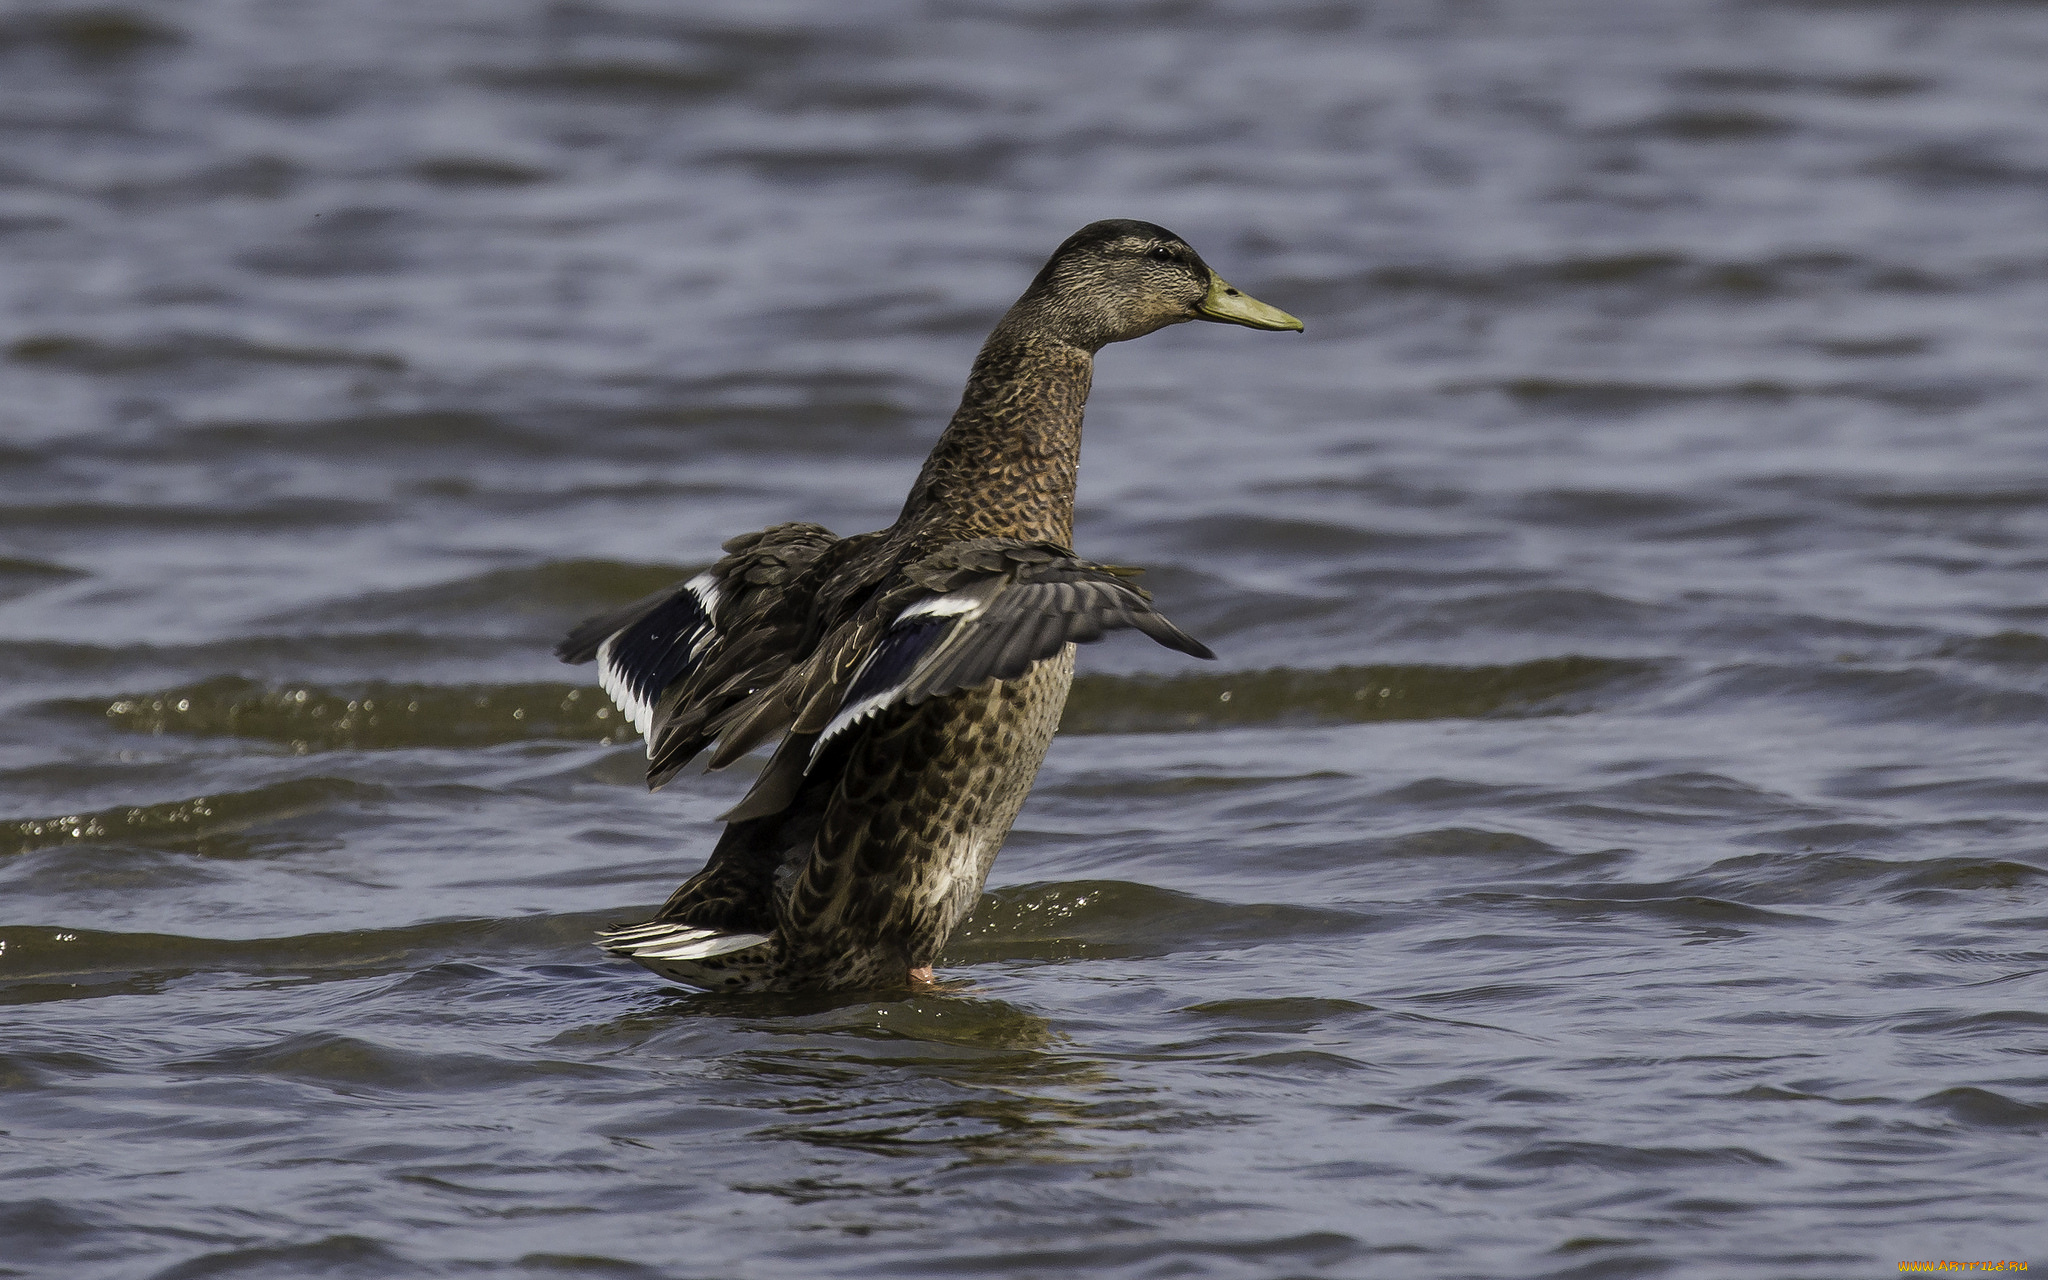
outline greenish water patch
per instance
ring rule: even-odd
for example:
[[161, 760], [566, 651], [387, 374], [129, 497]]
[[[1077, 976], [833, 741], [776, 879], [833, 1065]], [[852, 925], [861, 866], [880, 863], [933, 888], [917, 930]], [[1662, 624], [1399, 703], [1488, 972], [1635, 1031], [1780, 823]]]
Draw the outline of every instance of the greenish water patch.
[[107, 342], [72, 334], [50, 333], [21, 338], [7, 348], [7, 354], [17, 362], [87, 373], [131, 373], [189, 366], [201, 361], [231, 361], [315, 366], [328, 365], [397, 371], [406, 367], [403, 358], [388, 353], [260, 343], [218, 334], [167, 334], [151, 340], [129, 343]]
[[[331, 689], [305, 684], [270, 685], [238, 676], [221, 676], [189, 685], [107, 699], [77, 699], [45, 704], [62, 714], [99, 717], [128, 732], [248, 738], [280, 743], [296, 751], [482, 747], [520, 741], [557, 739], [625, 742], [635, 737], [609, 699], [596, 687], [552, 682], [479, 685], [372, 683], [353, 689]], [[1647, 662], [1567, 657], [1498, 667], [1368, 666], [1169, 676], [1084, 676], [1076, 680], [1060, 731], [1073, 734], [1169, 732], [1243, 725], [1306, 725], [1561, 712], [1572, 709], [1566, 699], [1653, 669]]]
[[1078, 880], [1004, 887], [985, 893], [949, 944], [946, 961], [953, 964], [1024, 958], [1044, 960], [1162, 955], [1199, 946], [1247, 946], [1278, 940], [1353, 934], [1370, 927], [1373, 918], [1362, 912], [1272, 903], [1224, 903], [1157, 886], [1117, 880]]
[[270, 686], [240, 677], [224, 676], [186, 686], [106, 700], [73, 700], [53, 705], [66, 712], [99, 715], [120, 729], [134, 732], [251, 738], [283, 744], [298, 752], [434, 747], [449, 748], [480, 747], [533, 739], [627, 740], [633, 733], [599, 688], [557, 683], [456, 686], [374, 683], [355, 691], [336, 691], [305, 685]]
[[28, 559], [0, 556], [0, 601], [16, 598], [62, 582], [72, 581], [87, 576], [84, 572], [61, 565]]
[[1480, 717], [1504, 714], [1555, 714], [1575, 709], [1570, 698], [1651, 673], [1657, 665], [1647, 661], [1568, 656], [1507, 665], [1466, 667], [1428, 664], [1343, 666], [1319, 670], [1279, 668], [1252, 672], [1196, 673], [1171, 676], [1080, 676], [1074, 683], [1061, 726], [1063, 733], [1155, 733], [1253, 725], [1309, 725]]
[[257, 823], [300, 815], [328, 807], [336, 801], [375, 790], [343, 779], [315, 778], [286, 781], [246, 791], [226, 792], [146, 805], [113, 807], [94, 811], [0, 822], [0, 855], [16, 854], [43, 847], [76, 843], [164, 845], [202, 841], [246, 828]]
[[75, 579], [86, 575], [83, 571], [52, 563], [20, 558], [0, 556], [0, 580], [14, 579], [52, 581]]
[[104, 931], [37, 924], [0, 926], [0, 984], [142, 973], [223, 972], [258, 974], [353, 976], [391, 972], [418, 972], [437, 962], [553, 955], [580, 956], [593, 942], [597, 929], [636, 915], [631, 907], [617, 910], [536, 915], [503, 919], [455, 919], [380, 929], [364, 929], [242, 939]]

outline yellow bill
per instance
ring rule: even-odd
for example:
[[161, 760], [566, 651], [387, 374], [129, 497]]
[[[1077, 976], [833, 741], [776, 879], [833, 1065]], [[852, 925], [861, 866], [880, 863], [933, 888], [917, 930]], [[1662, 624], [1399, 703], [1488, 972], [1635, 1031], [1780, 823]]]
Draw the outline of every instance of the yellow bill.
[[1238, 324], [1258, 329], [1278, 331], [1302, 331], [1305, 325], [1296, 317], [1244, 294], [1219, 276], [1212, 275], [1212, 281], [1207, 294], [1196, 309], [1201, 319]]

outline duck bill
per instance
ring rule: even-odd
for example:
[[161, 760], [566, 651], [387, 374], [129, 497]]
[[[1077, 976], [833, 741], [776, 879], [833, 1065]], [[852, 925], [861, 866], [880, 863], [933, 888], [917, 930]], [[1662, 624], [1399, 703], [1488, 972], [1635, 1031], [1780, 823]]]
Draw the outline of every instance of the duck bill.
[[1211, 285], [1206, 295], [1196, 308], [1198, 318], [1211, 321], [1237, 324], [1258, 329], [1274, 331], [1302, 331], [1305, 325], [1296, 317], [1244, 294], [1219, 276], [1212, 275]]

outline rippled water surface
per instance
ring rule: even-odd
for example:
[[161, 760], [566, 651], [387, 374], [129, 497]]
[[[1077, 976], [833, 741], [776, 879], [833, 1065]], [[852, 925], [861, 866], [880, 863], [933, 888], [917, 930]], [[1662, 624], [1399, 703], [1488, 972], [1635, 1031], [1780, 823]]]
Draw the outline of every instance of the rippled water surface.
[[[280, 2], [0, 5], [0, 1275], [98, 1276], [1857, 1277], [1936, 1258], [2048, 1261], [2048, 447], [2048, 7], [1962, 0], [1170, 0]], [[797, 517], [853, 532], [889, 522], [988, 325], [1068, 231], [1102, 216], [1148, 217], [1182, 232], [1237, 284], [1308, 321], [1305, 337], [1194, 325], [1104, 352], [1091, 411], [1077, 540], [1084, 555], [1147, 566], [1161, 604], [1223, 656], [1202, 665], [1130, 639], [1094, 647], [1036, 792], [935, 995], [871, 1000], [691, 996], [593, 950], [594, 928], [637, 918], [700, 862], [745, 777], [692, 775], [651, 796], [600, 695], [546, 652], [564, 626], [706, 563], [720, 537]]]

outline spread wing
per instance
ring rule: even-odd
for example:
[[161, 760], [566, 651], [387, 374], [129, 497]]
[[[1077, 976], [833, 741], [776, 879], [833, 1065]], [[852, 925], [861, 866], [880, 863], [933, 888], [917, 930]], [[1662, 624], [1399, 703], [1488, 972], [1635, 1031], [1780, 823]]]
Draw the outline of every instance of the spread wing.
[[714, 620], [720, 597], [716, 576], [708, 571], [612, 613], [596, 616], [579, 625], [555, 648], [556, 656], [568, 663], [598, 662], [600, 685], [637, 732], [649, 736], [655, 708], [664, 690], [694, 666], [718, 634]]
[[1149, 594], [1128, 581], [1138, 571], [1084, 561], [1053, 545], [985, 539], [948, 546], [911, 568], [907, 576], [925, 589], [896, 613], [855, 674], [813, 751], [887, 707], [915, 705], [991, 681], [1017, 679], [1038, 661], [1054, 656], [1068, 643], [1089, 643], [1116, 629], [1136, 629], [1166, 647], [1210, 660], [1215, 654], [1151, 607]]
[[591, 618], [572, 630], [556, 649], [557, 656], [570, 664], [597, 660], [600, 684], [647, 743], [650, 788], [662, 785], [721, 732], [730, 713], [758, 691], [776, 684], [815, 640], [814, 604], [802, 579], [842, 541], [818, 525], [792, 522], [726, 542], [727, 555], [706, 572], [616, 611]]
[[790, 735], [746, 798], [724, 817], [733, 822], [777, 812], [790, 801], [820, 746], [890, 706], [911, 706], [989, 681], [1015, 679], [1068, 644], [1090, 642], [1113, 630], [1135, 629], [1176, 650], [1205, 659], [1215, 655], [1152, 608], [1148, 594], [1128, 581], [1139, 571], [1080, 560], [1064, 547], [1002, 538], [953, 542], [906, 565], [878, 534], [838, 540], [817, 525], [788, 524], [728, 542], [726, 558], [684, 584], [578, 626], [556, 651], [566, 661], [599, 660], [601, 682], [648, 743], [650, 787], [659, 787], [715, 740], [710, 766], [721, 769], [773, 737]]
[[735, 823], [779, 813], [793, 802], [824, 745], [889, 707], [911, 705], [992, 680], [1014, 679], [1071, 643], [1092, 641], [1113, 630], [1133, 627], [1177, 650], [1208, 659], [1214, 654], [1150, 607], [1148, 594], [1127, 580], [1139, 571], [1083, 561], [1061, 546], [1004, 539], [978, 539], [950, 544], [890, 572], [862, 607], [820, 639], [807, 659], [731, 714], [710, 766], [720, 767], [777, 734], [788, 735], [745, 798], [722, 818]]

